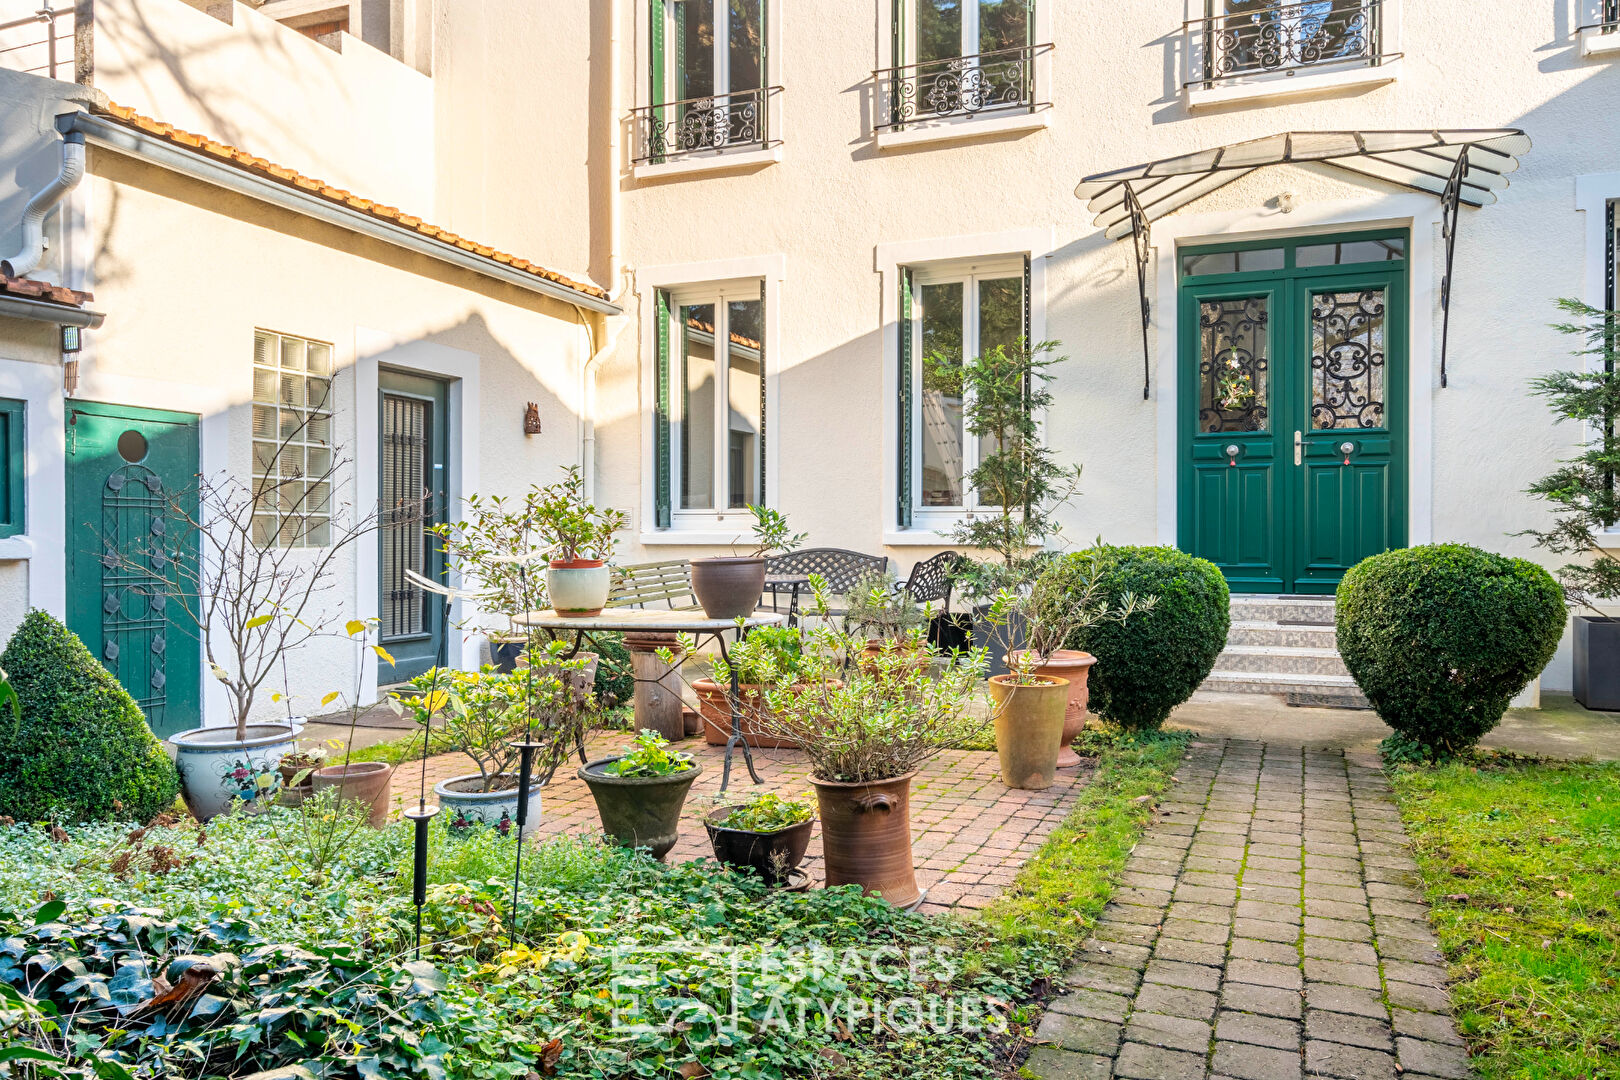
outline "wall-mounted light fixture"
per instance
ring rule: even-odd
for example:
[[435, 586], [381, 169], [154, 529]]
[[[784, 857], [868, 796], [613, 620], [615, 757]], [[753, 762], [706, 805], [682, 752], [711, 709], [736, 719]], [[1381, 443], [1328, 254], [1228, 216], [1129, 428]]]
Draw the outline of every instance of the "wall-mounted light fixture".
[[524, 418], [524, 435], [534, 435], [542, 433], [542, 425], [537, 402], [529, 402], [526, 407]]
[[82, 348], [82, 332], [80, 327], [68, 325], [60, 325], [60, 349], [62, 356], [64, 393], [70, 397], [76, 390], [79, 379], [79, 368], [78, 354]]

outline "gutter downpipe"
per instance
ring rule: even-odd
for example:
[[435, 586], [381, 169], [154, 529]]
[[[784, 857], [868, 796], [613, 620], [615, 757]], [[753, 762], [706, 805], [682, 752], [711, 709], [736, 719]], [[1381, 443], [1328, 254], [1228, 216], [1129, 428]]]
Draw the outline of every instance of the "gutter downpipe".
[[85, 137], [81, 132], [71, 131], [63, 134], [62, 163], [57, 176], [28, 201], [22, 215], [22, 245], [19, 251], [0, 263], [0, 272], [11, 277], [23, 277], [39, 267], [43, 260], [45, 246], [43, 224], [48, 213], [65, 195], [77, 187], [85, 172]]

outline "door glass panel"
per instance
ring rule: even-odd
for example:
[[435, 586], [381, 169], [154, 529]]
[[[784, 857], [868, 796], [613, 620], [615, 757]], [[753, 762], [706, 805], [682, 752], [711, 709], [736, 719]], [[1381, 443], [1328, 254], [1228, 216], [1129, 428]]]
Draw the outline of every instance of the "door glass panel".
[[962, 54], [962, 0], [916, 0], [918, 63], [925, 63], [958, 57]]
[[1285, 251], [1280, 248], [1211, 252], [1185, 255], [1182, 262], [1183, 274], [1187, 276], [1274, 270], [1283, 269], [1285, 262]]
[[1315, 293], [1311, 299], [1312, 339], [1311, 370], [1312, 389], [1311, 424], [1312, 430], [1381, 428], [1385, 426], [1386, 328], [1386, 295], [1382, 287], [1362, 290]]
[[1200, 433], [1259, 431], [1269, 430], [1270, 351], [1269, 296], [1259, 296], [1201, 301], [1199, 305], [1200, 350], [1199, 357], [1200, 390], [1198, 428]]
[[964, 284], [960, 282], [923, 285], [918, 291], [921, 308], [921, 351], [923, 362], [920, 421], [921, 465], [920, 502], [923, 506], [953, 507], [963, 505], [963, 454], [964, 432], [962, 401], [963, 318]]
[[762, 28], [761, 5], [763, 0], [729, 0], [728, 40], [729, 52], [729, 90], [736, 91], [756, 90], [761, 87]]
[[1405, 258], [1405, 240], [1402, 236], [1381, 239], [1352, 241], [1341, 243], [1303, 246], [1296, 249], [1296, 266], [1304, 267], [1371, 262], [1397, 261]]
[[1007, 49], [1021, 48], [1028, 43], [1028, 21], [1031, 0], [979, 0], [979, 52], [984, 53]]
[[727, 353], [728, 441], [728, 508], [740, 508], [760, 502], [760, 441], [763, 428], [762, 405], [763, 399], [762, 358], [761, 346], [763, 301], [755, 300], [728, 302], [730, 340]]
[[681, 332], [680, 423], [680, 509], [707, 510], [715, 508], [713, 492], [716, 400], [715, 323], [715, 304], [681, 305], [679, 312]]
[[[1023, 287], [1021, 277], [979, 281], [979, 335], [978, 348], [981, 355], [995, 348], [1014, 349], [1023, 334]], [[979, 462], [999, 450], [999, 440], [993, 435], [979, 435]], [[984, 506], [1000, 506], [995, 492], [977, 491], [977, 503]]]

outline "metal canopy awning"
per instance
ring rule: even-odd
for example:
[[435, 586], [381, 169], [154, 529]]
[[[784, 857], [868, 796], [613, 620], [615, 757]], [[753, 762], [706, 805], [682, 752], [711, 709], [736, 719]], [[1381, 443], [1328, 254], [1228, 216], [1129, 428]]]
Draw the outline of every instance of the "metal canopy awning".
[[1517, 168], [1517, 156], [1530, 149], [1530, 139], [1519, 129], [1443, 129], [1435, 130], [1289, 132], [1089, 176], [1081, 181], [1075, 192], [1096, 215], [1095, 222], [1110, 240], [1132, 236], [1137, 263], [1144, 351], [1144, 399], [1148, 398], [1148, 330], [1150, 319], [1147, 274], [1151, 223], [1262, 167], [1288, 163], [1319, 163], [1431, 194], [1441, 199], [1446, 264], [1441, 289], [1442, 322], [1441, 385], [1446, 386], [1446, 346], [1456, 223], [1460, 205], [1479, 207], [1495, 201], [1495, 191], [1507, 187], [1506, 174]]

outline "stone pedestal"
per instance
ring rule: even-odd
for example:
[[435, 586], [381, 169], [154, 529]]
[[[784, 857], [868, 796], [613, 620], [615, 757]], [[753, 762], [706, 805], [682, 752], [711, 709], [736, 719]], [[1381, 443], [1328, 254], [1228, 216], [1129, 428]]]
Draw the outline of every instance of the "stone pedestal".
[[[687, 734], [683, 718], [682, 681], [678, 665], [683, 655], [674, 633], [627, 633], [623, 640], [630, 655], [635, 684], [633, 701], [636, 730], [651, 729], [672, 742], [683, 740]], [[675, 655], [675, 665], [669, 665], [655, 653], [661, 648], [669, 648]]]

